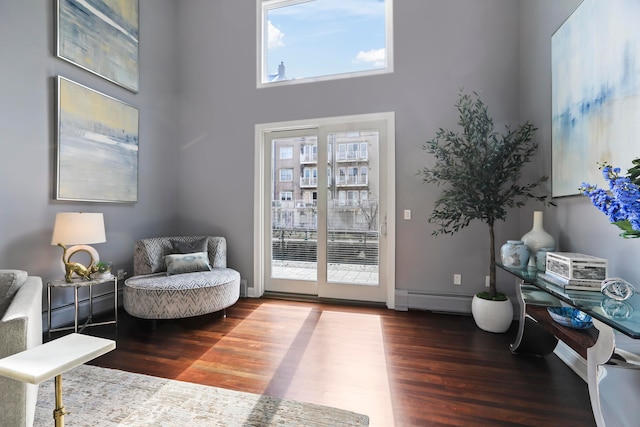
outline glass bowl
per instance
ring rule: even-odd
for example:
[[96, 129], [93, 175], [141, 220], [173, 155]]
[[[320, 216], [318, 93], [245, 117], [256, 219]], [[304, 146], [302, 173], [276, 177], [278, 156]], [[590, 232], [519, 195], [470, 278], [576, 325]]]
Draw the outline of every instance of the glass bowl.
[[587, 329], [593, 325], [591, 316], [590, 316], [579, 310], [571, 307], [548, 307], [547, 310], [554, 321], [562, 325], [575, 329]]

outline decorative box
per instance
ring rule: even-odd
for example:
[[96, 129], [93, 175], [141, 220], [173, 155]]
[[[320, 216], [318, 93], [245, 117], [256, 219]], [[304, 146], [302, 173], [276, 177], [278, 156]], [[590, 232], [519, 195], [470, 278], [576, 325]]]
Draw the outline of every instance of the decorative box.
[[578, 253], [564, 252], [548, 252], [546, 259], [546, 272], [567, 279], [589, 280], [601, 282], [607, 277], [607, 260], [592, 256]]

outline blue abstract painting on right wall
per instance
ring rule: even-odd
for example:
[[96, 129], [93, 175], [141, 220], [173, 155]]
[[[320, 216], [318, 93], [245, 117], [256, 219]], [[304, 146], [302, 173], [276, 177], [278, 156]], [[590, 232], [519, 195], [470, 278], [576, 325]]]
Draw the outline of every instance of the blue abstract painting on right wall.
[[574, 12], [552, 37], [552, 193], [554, 197], [579, 194], [578, 188], [582, 182], [605, 184], [598, 168], [598, 163], [607, 162], [624, 170], [632, 166], [631, 160], [640, 157], [640, 0], [584, 0]]

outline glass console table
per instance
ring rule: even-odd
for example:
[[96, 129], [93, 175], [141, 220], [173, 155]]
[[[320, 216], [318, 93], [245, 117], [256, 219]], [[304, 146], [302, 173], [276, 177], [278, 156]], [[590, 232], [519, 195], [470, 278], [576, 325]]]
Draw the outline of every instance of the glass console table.
[[[593, 291], [567, 291], [538, 276], [536, 271], [515, 269], [508, 268], [498, 264], [500, 268], [516, 277], [516, 294], [520, 307], [518, 331], [515, 342], [509, 346], [513, 354], [530, 354], [545, 355], [551, 353], [557, 344], [558, 337], [536, 319], [535, 310], [540, 307], [568, 305], [576, 308], [591, 316], [598, 333], [589, 344], [594, 344], [586, 349], [587, 377], [591, 403], [597, 426], [636, 426], [640, 417], [640, 407], [637, 403], [640, 398], [640, 291], [625, 301], [617, 301]], [[566, 328], [558, 325], [558, 329]]]

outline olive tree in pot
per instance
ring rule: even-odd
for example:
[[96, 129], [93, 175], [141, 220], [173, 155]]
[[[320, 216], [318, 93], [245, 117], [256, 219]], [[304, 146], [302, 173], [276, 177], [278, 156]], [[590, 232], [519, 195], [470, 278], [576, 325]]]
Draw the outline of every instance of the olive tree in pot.
[[[434, 138], [422, 147], [435, 159], [435, 163], [418, 171], [424, 182], [437, 184], [444, 187], [428, 219], [437, 226], [432, 235], [453, 234], [466, 227], [474, 220], [480, 220], [488, 225], [490, 258], [489, 269], [489, 291], [477, 293], [472, 301], [472, 314], [479, 328], [492, 332], [505, 332], [510, 326], [513, 316], [513, 308], [507, 297], [496, 290], [496, 249], [494, 229], [496, 221], [505, 220], [510, 208], [522, 207], [530, 198], [547, 203], [547, 196], [534, 194], [537, 187], [548, 179], [544, 176], [530, 183], [520, 183], [523, 166], [530, 161], [537, 148], [537, 143], [532, 140], [536, 129], [531, 123], [527, 122], [512, 129], [507, 125], [503, 133], [496, 132], [487, 107], [475, 92], [470, 96], [461, 91], [456, 106], [459, 113], [459, 131], [439, 129]], [[502, 311], [502, 318], [497, 314]]]

